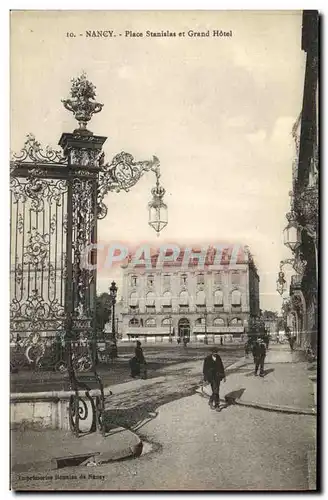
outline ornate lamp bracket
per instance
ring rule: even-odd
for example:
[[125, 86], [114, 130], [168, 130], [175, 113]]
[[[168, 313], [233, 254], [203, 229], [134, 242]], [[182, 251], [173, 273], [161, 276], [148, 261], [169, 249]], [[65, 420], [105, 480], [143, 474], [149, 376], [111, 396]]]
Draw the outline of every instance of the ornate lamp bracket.
[[122, 152], [116, 155], [115, 155], [111, 162], [103, 165], [99, 173], [98, 203], [99, 209], [99, 213], [98, 218], [103, 219], [107, 213], [107, 208], [103, 202], [104, 197], [110, 192], [114, 192], [118, 193], [122, 191], [128, 192], [140, 179], [145, 172], [151, 171], [155, 173], [157, 180], [160, 176], [160, 163], [158, 158], [154, 155], [152, 160], [136, 161], [130, 153]]

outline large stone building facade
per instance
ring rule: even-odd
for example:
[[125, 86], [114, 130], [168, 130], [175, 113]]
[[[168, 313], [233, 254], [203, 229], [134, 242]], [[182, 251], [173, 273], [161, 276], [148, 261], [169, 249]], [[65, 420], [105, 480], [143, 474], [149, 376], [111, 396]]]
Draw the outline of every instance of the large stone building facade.
[[188, 337], [191, 342], [211, 335], [211, 340], [219, 339], [222, 334], [241, 338], [246, 331], [251, 317], [259, 317], [259, 278], [256, 267], [249, 252], [245, 247], [242, 256], [237, 257], [235, 264], [224, 259], [216, 266], [207, 256], [202, 270], [195, 260], [183, 266], [183, 251], [175, 262], [167, 262], [159, 270], [156, 265], [158, 255], [152, 256], [152, 266], [134, 265], [130, 262], [123, 266], [122, 315], [122, 334], [125, 339], [169, 338]]
[[290, 237], [287, 231], [286, 243], [294, 254], [294, 268], [297, 273], [291, 278], [289, 299], [285, 299], [283, 307], [286, 323], [296, 336], [298, 345], [305, 348], [311, 346], [313, 350], [317, 352], [318, 342], [318, 311], [319, 247], [319, 104], [319, 19], [318, 11], [303, 11], [302, 38], [302, 49], [306, 55], [303, 103], [300, 116], [294, 127], [293, 133], [296, 144], [296, 156], [293, 167], [293, 184], [291, 210], [286, 216], [289, 222], [289, 227], [296, 228]]

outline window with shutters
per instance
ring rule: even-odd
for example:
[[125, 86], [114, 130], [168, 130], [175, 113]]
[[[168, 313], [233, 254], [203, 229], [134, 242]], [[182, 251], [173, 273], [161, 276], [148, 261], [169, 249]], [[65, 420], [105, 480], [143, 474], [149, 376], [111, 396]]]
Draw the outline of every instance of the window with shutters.
[[145, 322], [145, 327], [156, 327], [156, 320], [153, 318], [148, 318]]
[[205, 281], [204, 274], [198, 274], [197, 277], [197, 284], [199, 285], [203, 285]]
[[170, 326], [172, 323], [172, 319], [170, 318], [164, 318], [162, 321], [162, 326]]
[[155, 312], [155, 299], [156, 297], [154, 292], [149, 292], [146, 297], [146, 310], [150, 312]]
[[239, 290], [233, 290], [231, 296], [231, 301], [232, 307], [240, 307], [241, 305], [241, 294]]
[[224, 323], [224, 319], [220, 318], [215, 318], [213, 322], [213, 325], [216, 326], [224, 326], [225, 322]]
[[137, 307], [138, 303], [138, 297], [136, 292], [134, 292], [130, 294], [129, 305], [131, 307]]
[[129, 306], [130, 312], [133, 312], [137, 310], [138, 308], [138, 297], [136, 292], [134, 292], [130, 294], [129, 302]]
[[235, 318], [231, 319], [231, 320], [229, 324], [233, 326], [234, 325], [241, 325], [243, 324], [242, 319], [238, 318]]
[[216, 285], [220, 285], [222, 282], [222, 274], [218, 272], [219, 273], [215, 273], [214, 278], [214, 282]]
[[165, 274], [163, 278], [163, 285], [166, 287], [170, 287], [171, 281], [171, 276], [169, 274]]
[[238, 272], [232, 272], [231, 279], [232, 286], [233, 285], [239, 285], [240, 283], [240, 273]]
[[203, 291], [198, 291], [196, 295], [196, 305], [199, 306], [205, 306], [206, 304], [206, 299], [205, 292]]
[[130, 282], [132, 287], [136, 287], [137, 285], [137, 276], [131, 276], [131, 280]]
[[187, 276], [186, 274], [182, 274], [181, 277], [181, 286], [187, 286]]
[[172, 297], [170, 292], [164, 292], [162, 299], [162, 304], [163, 308], [168, 309], [170, 309], [172, 306]]
[[179, 300], [179, 305], [182, 306], [188, 306], [189, 302], [189, 296], [187, 291], [183, 291], [180, 293]]
[[216, 290], [214, 294], [214, 306], [217, 307], [223, 307], [223, 292], [220, 290]]

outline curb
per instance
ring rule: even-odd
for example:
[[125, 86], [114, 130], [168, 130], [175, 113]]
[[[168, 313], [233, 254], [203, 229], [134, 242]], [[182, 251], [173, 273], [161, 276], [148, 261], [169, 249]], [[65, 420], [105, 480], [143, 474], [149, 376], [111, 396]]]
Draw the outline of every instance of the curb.
[[[315, 416], [318, 414], [315, 408], [310, 409], [285, 406], [272, 405], [268, 404], [248, 401], [233, 400], [229, 400], [229, 402], [225, 399], [220, 398], [220, 401], [227, 403], [230, 405], [236, 405], [255, 408], [260, 409], [267, 411], [278, 412], [290, 414], [310, 415]], [[198, 387], [195, 392], [199, 394], [203, 397], [208, 398], [210, 397], [207, 394], [203, 392], [202, 387]]]
[[[68, 467], [75, 467], [94, 466], [119, 461], [130, 458], [137, 458], [142, 454], [143, 448], [143, 442], [136, 433], [129, 429], [125, 429], [132, 434], [135, 442], [130, 444], [126, 443], [121, 448], [112, 449], [108, 450], [108, 448], [103, 446], [98, 446], [98, 449], [76, 453], [72, 452], [71, 454], [64, 456], [56, 455], [58, 456], [50, 456], [40, 461], [27, 462], [12, 464], [11, 469], [12, 473], [21, 473], [47, 471], [49, 470], [58, 471], [59, 475], [60, 471]], [[73, 448], [76, 443], [72, 438], [72, 444], [70, 448]], [[104, 441], [107, 440], [105, 436]]]
[[267, 411], [278, 412], [288, 414], [310, 415], [315, 416], [318, 414], [315, 408], [310, 409], [285, 406], [272, 405], [268, 404], [260, 403], [256, 402], [240, 401], [235, 400], [233, 404], [241, 406], [250, 407]]

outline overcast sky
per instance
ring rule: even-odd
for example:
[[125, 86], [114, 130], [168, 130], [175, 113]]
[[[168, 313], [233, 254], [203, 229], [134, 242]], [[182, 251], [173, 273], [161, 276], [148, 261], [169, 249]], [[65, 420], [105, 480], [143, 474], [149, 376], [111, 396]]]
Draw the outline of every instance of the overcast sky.
[[[97, 86], [97, 99], [104, 104], [103, 111], [95, 116], [88, 127], [96, 134], [108, 136], [104, 149], [107, 161], [122, 150], [132, 153], [136, 160], [150, 159], [154, 153], [161, 161], [162, 182], [167, 192], [165, 199], [169, 208], [169, 224], [158, 240], [148, 225], [147, 205], [154, 180], [153, 174], [147, 174], [129, 193], [111, 194], [107, 197], [108, 217], [99, 223], [99, 238], [104, 241], [143, 242], [193, 244], [203, 241], [241, 242], [250, 247], [259, 270], [262, 309], [280, 309], [281, 300], [276, 291], [276, 280], [280, 259], [292, 256], [284, 246], [282, 232], [286, 224], [285, 214], [288, 210], [294, 150], [291, 129], [301, 110], [304, 78], [304, 54], [301, 50], [301, 11], [219, 12], [59, 12], [15, 12], [12, 19], [11, 64], [12, 132], [11, 149], [17, 151], [22, 147], [26, 133], [33, 132], [41, 143], [56, 146], [62, 132], [70, 132], [76, 127], [73, 117], [62, 105], [60, 100], [69, 96], [70, 79], [85, 70], [89, 78]], [[125, 38], [125, 30], [186, 32], [186, 37], [154, 38]], [[215, 29], [233, 32], [233, 37], [187, 37], [188, 30], [203, 31]], [[116, 38], [96, 39], [82, 37], [86, 30], [115, 30]], [[107, 270], [99, 274], [99, 291], [106, 291], [112, 277], [119, 278], [117, 269], [114, 274]], [[76, 32], [76, 38], [66, 37], [66, 32]]]

